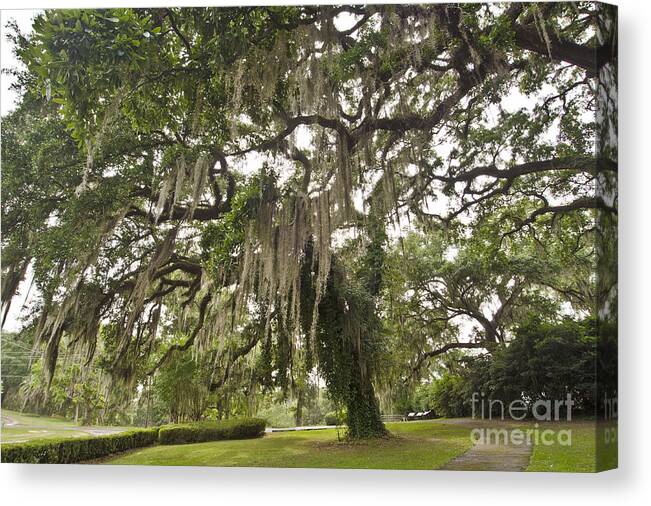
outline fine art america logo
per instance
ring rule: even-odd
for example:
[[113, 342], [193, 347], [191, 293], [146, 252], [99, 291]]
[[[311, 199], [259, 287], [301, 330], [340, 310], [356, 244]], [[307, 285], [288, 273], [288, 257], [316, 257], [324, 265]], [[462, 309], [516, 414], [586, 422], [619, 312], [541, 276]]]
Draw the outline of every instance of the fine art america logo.
[[569, 392], [564, 400], [558, 400], [540, 399], [529, 405], [522, 400], [515, 400], [506, 405], [503, 401], [495, 399], [486, 399], [483, 394], [475, 392], [472, 395], [472, 418], [484, 420], [502, 420], [523, 421], [530, 412], [536, 422], [523, 428], [519, 427], [510, 428], [502, 427], [478, 427], [472, 430], [470, 436], [473, 444], [484, 444], [539, 445], [550, 446], [556, 444], [563, 446], [572, 446], [572, 430], [567, 428], [557, 429], [540, 427], [540, 422], [572, 422], [572, 409], [575, 404]]

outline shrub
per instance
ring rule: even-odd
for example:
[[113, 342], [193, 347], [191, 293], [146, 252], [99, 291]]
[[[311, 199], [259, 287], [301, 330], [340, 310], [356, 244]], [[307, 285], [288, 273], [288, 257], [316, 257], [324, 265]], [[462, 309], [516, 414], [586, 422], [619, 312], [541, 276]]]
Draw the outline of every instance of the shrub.
[[434, 409], [437, 415], [445, 417], [461, 417], [470, 415], [467, 403], [469, 398], [467, 390], [467, 379], [462, 377], [446, 374], [432, 385], [430, 409]]
[[261, 418], [267, 420], [269, 426], [274, 427], [292, 427], [296, 425], [295, 415], [292, 411], [292, 405], [288, 402], [277, 403], [271, 404], [258, 411], [257, 415]]
[[[493, 407], [493, 416], [501, 416], [503, 407], [514, 400], [521, 400], [530, 405], [538, 399], [564, 400], [567, 394], [572, 394], [575, 412], [590, 414], [595, 410], [596, 360], [596, 331], [594, 320], [574, 321], [568, 319], [560, 322], [547, 323], [534, 319], [519, 326], [507, 346], [496, 347], [493, 353], [466, 358], [451, 372], [446, 372], [442, 377], [427, 385], [420, 385], [415, 392], [411, 405], [418, 410], [434, 409], [437, 415], [448, 417], [470, 416], [472, 412], [472, 393], [481, 394], [485, 400], [500, 400], [503, 404], [496, 403]], [[561, 410], [560, 415], [565, 416], [566, 412]]]
[[592, 414], [595, 404], [596, 366], [596, 323], [592, 320], [578, 322], [567, 319], [559, 323], [545, 323], [534, 320], [526, 323], [517, 328], [515, 337], [507, 348], [501, 349], [495, 353], [491, 369], [491, 375], [494, 398], [502, 398], [505, 402], [522, 398], [534, 401], [540, 399], [562, 400], [570, 393], [575, 403], [574, 410]]
[[189, 424], [168, 425], [160, 428], [158, 439], [161, 444], [181, 444], [233, 439], [243, 439], [257, 437], [264, 433], [266, 424], [265, 420], [257, 418], [245, 418], [243, 419], [235, 419], [216, 422], [201, 422]]
[[72, 439], [65, 439], [61, 438], [27, 442], [2, 444], [1, 451], [2, 462], [9, 463], [33, 463], [64, 464], [73, 463], [105, 457], [111, 454], [155, 444], [158, 438], [158, 428], [134, 430], [116, 434], [96, 437], [87, 437]]
[[330, 412], [325, 415], [325, 425], [343, 425], [346, 418], [346, 414], [345, 410], [343, 411], [334, 411]]

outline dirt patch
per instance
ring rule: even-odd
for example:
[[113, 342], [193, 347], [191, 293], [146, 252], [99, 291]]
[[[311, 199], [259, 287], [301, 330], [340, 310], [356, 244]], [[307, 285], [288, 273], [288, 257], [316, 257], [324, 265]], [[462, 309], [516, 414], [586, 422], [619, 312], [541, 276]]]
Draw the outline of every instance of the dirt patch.
[[318, 448], [331, 448], [340, 449], [366, 447], [394, 447], [400, 445], [401, 443], [410, 439], [403, 436], [392, 434], [387, 434], [387, 435], [380, 437], [366, 439], [354, 440], [343, 439], [338, 441], [314, 441], [309, 443]]

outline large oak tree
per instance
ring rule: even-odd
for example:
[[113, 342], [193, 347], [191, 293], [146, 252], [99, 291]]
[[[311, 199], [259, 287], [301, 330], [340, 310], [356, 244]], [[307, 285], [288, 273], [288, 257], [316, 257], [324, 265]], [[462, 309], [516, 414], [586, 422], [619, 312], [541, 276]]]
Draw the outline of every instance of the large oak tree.
[[[386, 250], [405, 229], [461, 238], [493, 226], [505, 245], [569, 219], [580, 235], [594, 233], [596, 223], [616, 223], [616, 150], [606, 142], [616, 125], [601, 131], [597, 115], [612, 118], [607, 91], [614, 80], [616, 45], [610, 10], [589, 2], [580, 3], [384, 5], [229, 8], [50, 10], [36, 18], [32, 34], [16, 34], [17, 53], [28, 69], [18, 77], [23, 101], [3, 122], [3, 294], [6, 311], [24, 279], [32, 276], [39, 297], [31, 318], [38, 346], [43, 346], [46, 383], [51, 382], [61, 348], [83, 350], [90, 363], [102, 338], [110, 381], [134, 386], [180, 352], [191, 350], [210, 357], [209, 390], [222, 389], [239, 362], [255, 353], [260, 359], [258, 380], [292, 390], [317, 372], [337, 400], [347, 406], [350, 436], [359, 437], [383, 433], [374, 391], [383, 334], [379, 302], [384, 284]], [[455, 311], [467, 311], [483, 325], [486, 340], [502, 341], [504, 324], [482, 320], [478, 304], [460, 307], [464, 294], [449, 291], [432, 295], [440, 319]], [[524, 287], [538, 274], [504, 258], [504, 286], [494, 285], [505, 305], [523, 304]], [[614, 280], [602, 278], [600, 306], [607, 305]], [[467, 274], [489, 283], [474, 263], [466, 262]], [[435, 275], [448, 282], [462, 274], [443, 269]], [[575, 290], [557, 279], [554, 289]], [[601, 250], [615, 251], [602, 240]], [[463, 291], [461, 277], [453, 285]]]

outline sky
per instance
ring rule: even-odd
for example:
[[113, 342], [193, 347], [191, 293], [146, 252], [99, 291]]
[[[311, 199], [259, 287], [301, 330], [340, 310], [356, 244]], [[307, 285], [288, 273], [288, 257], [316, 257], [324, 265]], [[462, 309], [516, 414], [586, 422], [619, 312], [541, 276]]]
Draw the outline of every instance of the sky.
[[25, 9], [23, 10], [2, 10], [0, 14], [1, 24], [1, 42], [0, 61], [3, 72], [0, 78], [1, 84], [0, 100], [1, 104], [0, 111], [3, 116], [15, 108], [18, 99], [17, 94], [10, 89], [13, 79], [3, 71], [7, 69], [12, 69], [19, 66], [19, 62], [16, 58], [13, 52], [13, 46], [6, 38], [9, 32], [6, 26], [10, 20], [15, 20], [20, 28], [21, 32], [26, 33], [30, 31], [33, 18], [41, 11], [38, 10]]
[[[11, 76], [5, 73], [5, 69], [10, 69], [17, 68], [20, 63], [15, 56], [13, 52], [13, 45], [8, 41], [6, 37], [9, 32], [6, 26], [10, 20], [15, 20], [23, 33], [30, 32], [32, 20], [40, 11], [38, 10], [2, 10], [0, 13], [1, 29], [0, 56], [0, 65], [3, 71], [0, 77], [0, 108], [2, 116], [4, 116], [15, 108], [18, 100], [18, 95], [10, 89], [13, 80]], [[18, 331], [22, 326], [18, 318], [21, 309], [25, 301], [25, 297], [29, 291], [27, 287], [30, 283], [23, 283], [20, 288], [20, 294], [13, 302], [3, 330], [8, 331]]]

